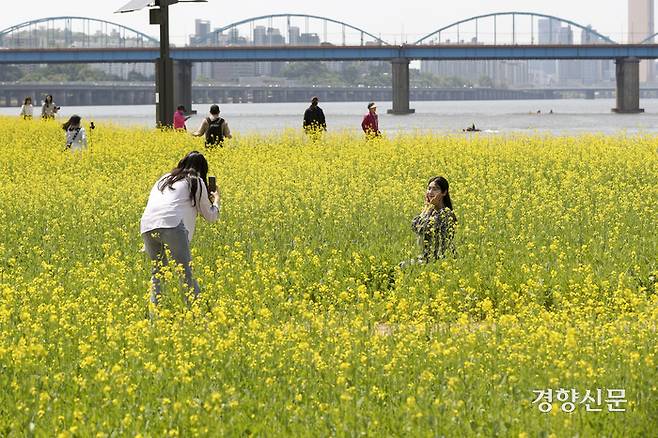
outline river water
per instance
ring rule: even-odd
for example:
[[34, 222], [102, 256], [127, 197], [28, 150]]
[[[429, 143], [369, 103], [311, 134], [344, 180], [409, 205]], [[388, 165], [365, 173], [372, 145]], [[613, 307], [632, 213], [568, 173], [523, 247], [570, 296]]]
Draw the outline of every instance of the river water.
[[[658, 133], [658, 99], [643, 99], [640, 104], [647, 111], [641, 114], [623, 115], [612, 113], [610, 109], [616, 105], [613, 99], [586, 100], [574, 99], [557, 100], [469, 101], [412, 102], [411, 107], [416, 109], [416, 114], [396, 116], [386, 114], [386, 110], [391, 107], [391, 102], [378, 102], [380, 117], [380, 129], [386, 133], [429, 131], [440, 133], [461, 132], [462, 128], [475, 123], [478, 128], [490, 133], [563, 134], [596, 133], [610, 134], [623, 133]], [[242, 133], [258, 133], [267, 134], [301, 127], [302, 116], [307, 104], [303, 103], [260, 103], [256, 104], [220, 104], [221, 114], [227, 121], [234, 135]], [[150, 127], [155, 125], [155, 107], [151, 105], [132, 106], [63, 107], [58, 118], [64, 121], [70, 114], [80, 114], [86, 122], [93, 120], [96, 124], [107, 123], [129, 126]], [[359, 131], [362, 116], [367, 112], [365, 102], [321, 102], [320, 106], [324, 109], [329, 130]], [[199, 112], [188, 121], [188, 130], [197, 128], [208, 111], [209, 105], [193, 105], [193, 108]], [[18, 115], [19, 108], [0, 108], [0, 115]], [[35, 107], [35, 115], [40, 110]]]

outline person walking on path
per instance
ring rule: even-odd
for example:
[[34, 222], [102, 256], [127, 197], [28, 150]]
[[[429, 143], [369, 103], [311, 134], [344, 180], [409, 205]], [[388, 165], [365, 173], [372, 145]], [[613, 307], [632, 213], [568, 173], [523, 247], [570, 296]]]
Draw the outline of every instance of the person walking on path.
[[[179, 161], [178, 165], [168, 173], [159, 178], [152, 188], [140, 224], [140, 230], [144, 243], [145, 250], [152, 262], [152, 285], [150, 301], [157, 306], [161, 293], [160, 269], [168, 264], [165, 246], [169, 249], [170, 253], [176, 264], [183, 267], [185, 286], [192, 289], [194, 298], [198, 297], [201, 289], [192, 275], [190, 246], [195, 229], [196, 217], [200, 215], [209, 222], [214, 222], [218, 219], [220, 207], [220, 196], [218, 190], [209, 194], [207, 181], [208, 163], [205, 157], [197, 151], [192, 151]], [[188, 298], [186, 293], [183, 300], [188, 303]]]
[[327, 129], [325, 116], [323, 110], [318, 106], [319, 100], [318, 96], [314, 96], [311, 101], [311, 105], [307, 108], [304, 114], [303, 125], [304, 130], [308, 134], [316, 133], [320, 131], [326, 131]]
[[455, 255], [454, 236], [457, 219], [452, 210], [452, 203], [450, 198], [448, 181], [443, 176], [436, 176], [429, 180], [425, 196], [425, 206], [421, 213], [412, 220], [412, 229], [417, 236], [417, 241], [422, 252], [417, 258], [407, 262], [403, 262], [402, 266], [410, 264], [422, 264], [445, 257], [447, 251]]
[[81, 150], [87, 147], [87, 138], [85, 130], [81, 125], [81, 117], [77, 115], [72, 115], [67, 122], [62, 125], [62, 127], [66, 134], [66, 149], [77, 150]]
[[32, 119], [33, 117], [33, 111], [32, 98], [29, 96], [24, 99], [24, 103], [21, 107], [20, 113], [19, 115], [25, 119]]
[[205, 143], [206, 147], [223, 146], [223, 142], [226, 138], [230, 139], [232, 136], [227, 122], [219, 116], [220, 111], [218, 105], [215, 104], [210, 107], [209, 116], [205, 118], [199, 127], [198, 130], [191, 134], [194, 136], [201, 136], [205, 135]]
[[191, 117], [185, 115], [185, 106], [179, 105], [173, 117], [173, 128], [179, 130], [186, 130], [186, 121]]
[[53, 95], [48, 95], [45, 99], [42, 108], [41, 115], [43, 119], [54, 119], [56, 115], [60, 108], [60, 107], [56, 105], [53, 101]]
[[376, 104], [374, 102], [370, 102], [367, 106], [368, 112], [364, 117], [362, 121], [361, 126], [365, 134], [367, 139], [376, 137], [381, 136], [381, 132], [379, 130], [378, 120], [378, 116], [376, 112], [377, 108]]

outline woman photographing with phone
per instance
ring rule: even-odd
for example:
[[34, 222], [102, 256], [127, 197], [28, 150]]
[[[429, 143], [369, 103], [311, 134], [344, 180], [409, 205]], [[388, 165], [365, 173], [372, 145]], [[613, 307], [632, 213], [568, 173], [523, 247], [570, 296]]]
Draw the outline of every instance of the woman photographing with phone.
[[[161, 292], [160, 268], [168, 263], [165, 247], [169, 249], [172, 257], [177, 264], [183, 267], [186, 287], [193, 289], [193, 297], [197, 297], [200, 291], [199, 285], [193, 277], [190, 265], [191, 259], [190, 245], [195, 229], [196, 216], [200, 214], [207, 222], [215, 222], [218, 218], [220, 206], [220, 196], [216, 188], [209, 193], [207, 180], [208, 162], [201, 153], [194, 151], [186, 155], [171, 172], [164, 175], [152, 187], [146, 208], [141, 219], [140, 229], [147, 254], [153, 263], [152, 276], [151, 302], [157, 306]], [[183, 299], [188, 302], [187, 294]]]
[[81, 150], [87, 147], [87, 136], [85, 130], [81, 125], [81, 117], [77, 115], [72, 115], [67, 122], [62, 125], [62, 127], [66, 134], [66, 149], [77, 150]]

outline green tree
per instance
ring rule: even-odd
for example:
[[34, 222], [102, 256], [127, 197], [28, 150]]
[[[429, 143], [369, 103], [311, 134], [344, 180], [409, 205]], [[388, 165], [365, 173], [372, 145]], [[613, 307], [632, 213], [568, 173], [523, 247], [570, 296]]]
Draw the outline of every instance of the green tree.
[[13, 82], [19, 80], [24, 74], [23, 70], [20, 67], [12, 65], [4, 66], [0, 66], [0, 81], [7, 82]]
[[492, 88], [495, 86], [493, 79], [490, 76], [482, 75], [478, 80], [478, 86]]
[[127, 75], [127, 80], [129, 81], [140, 82], [153, 81], [155, 77], [151, 76], [147, 76], [139, 72], [137, 72], [133, 70], [134, 71], [130, 71]]
[[338, 85], [342, 83], [341, 79], [337, 73], [331, 72], [325, 64], [321, 62], [290, 62], [282, 69], [281, 74], [285, 78], [298, 80], [306, 84], [323, 85]]
[[25, 82], [54, 81], [60, 82], [73, 81], [80, 81], [84, 82], [95, 81], [114, 81], [122, 79], [116, 75], [111, 75], [83, 64], [65, 64], [63, 65], [51, 65], [38, 68], [24, 75], [20, 80]]

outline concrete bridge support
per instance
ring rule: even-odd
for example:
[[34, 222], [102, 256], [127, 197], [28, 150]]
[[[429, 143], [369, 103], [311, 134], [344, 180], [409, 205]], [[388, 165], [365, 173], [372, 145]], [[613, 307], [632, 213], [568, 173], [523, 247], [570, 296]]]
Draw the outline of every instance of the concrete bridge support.
[[187, 112], [190, 112], [192, 107], [192, 63], [188, 61], [174, 61], [173, 64], [174, 92], [174, 108], [180, 105], [184, 105]]
[[407, 114], [414, 113], [415, 110], [409, 108], [410, 104], [409, 81], [409, 66], [410, 60], [406, 58], [397, 58], [392, 61], [392, 98], [393, 108], [387, 111], [390, 114]]
[[618, 113], [638, 113], [645, 111], [639, 107], [640, 92], [639, 81], [639, 59], [635, 58], [620, 58], [615, 61], [616, 67], [616, 107], [611, 110]]

